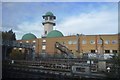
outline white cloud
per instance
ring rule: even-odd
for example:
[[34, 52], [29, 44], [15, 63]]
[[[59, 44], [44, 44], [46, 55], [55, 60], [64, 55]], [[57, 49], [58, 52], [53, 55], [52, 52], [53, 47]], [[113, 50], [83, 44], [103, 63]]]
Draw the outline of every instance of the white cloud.
[[[19, 31], [16, 31], [16, 35], [18, 35], [17, 38], [17, 39], [21, 39], [24, 34], [28, 33], [32, 33], [39, 38], [40, 38], [43, 33], [43, 27], [40, 21], [35, 21], [37, 22], [24, 22], [18, 25], [18, 27]], [[22, 32], [19, 32], [20, 31]]]
[[[98, 11], [100, 12], [94, 11], [93, 11], [90, 13], [84, 13], [73, 16], [67, 17], [63, 17], [62, 23], [61, 21], [58, 22], [56, 26], [57, 30], [61, 31], [64, 35], [73, 34], [82, 34], [80, 33], [85, 34], [91, 35], [98, 34], [108, 34], [117, 33], [118, 31], [118, 13], [116, 12], [111, 11], [107, 11], [103, 10], [105, 11]], [[40, 38], [43, 33], [43, 30], [44, 28], [41, 21], [39, 20], [35, 22], [26, 22], [28, 21], [23, 22], [17, 26], [19, 30], [19, 31], [16, 31], [17, 39], [21, 39], [21, 37], [25, 34], [30, 32], [34, 34], [39, 38]], [[22, 32], [19, 32], [20, 30]]]
[[82, 14], [73, 16], [66, 18], [60, 23], [56, 26], [59, 26], [56, 28], [64, 33], [64, 35], [72, 34], [76, 33], [75, 34], [79, 33], [79, 34], [83, 33], [84, 34], [102, 34], [100, 33], [104, 34], [117, 33], [118, 31], [118, 18], [117, 14], [118, 16], [117, 12], [107, 11], [102, 11], [98, 12], [84, 13]]

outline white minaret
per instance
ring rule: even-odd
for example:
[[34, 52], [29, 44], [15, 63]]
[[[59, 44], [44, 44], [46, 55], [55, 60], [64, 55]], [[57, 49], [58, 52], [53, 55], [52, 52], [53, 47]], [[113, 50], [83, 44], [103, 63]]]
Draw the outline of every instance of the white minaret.
[[44, 20], [45, 21], [41, 23], [44, 25], [44, 37], [46, 37], [48, 33], [52, 31], [53, 30], [53, 26], [55, 26], [55, 22], [54, 21], [56, 18], [53, 14], [52, 12], [47, 12], [46, 14], [42, 16]]

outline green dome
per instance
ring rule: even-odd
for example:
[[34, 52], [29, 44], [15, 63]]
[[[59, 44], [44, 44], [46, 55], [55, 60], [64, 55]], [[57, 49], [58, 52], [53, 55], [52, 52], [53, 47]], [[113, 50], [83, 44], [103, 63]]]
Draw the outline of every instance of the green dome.
[[49, 16], [54, 16], [52, 12], [48, 12], [44, 15]]
[[64, 36], [63, 35], [60, 31], [56, 30], [52, 30], [54, 31], [49, 32], [47, 36], [47, 38], [60, 37]]
[[34, 34], [30, 33], [26, 33], [28, 34], [23, 35], [22, 40], [26, 40], [35, 39], [37, 38]]

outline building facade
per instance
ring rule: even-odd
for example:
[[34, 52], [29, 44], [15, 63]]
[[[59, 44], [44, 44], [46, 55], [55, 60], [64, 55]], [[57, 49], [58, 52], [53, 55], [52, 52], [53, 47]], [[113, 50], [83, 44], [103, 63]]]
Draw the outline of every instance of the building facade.
[[29, 43], [34, 44], [35, 53], [38, 54], [44, 53], [51, 54], [62, 53], [57, 49], [55, 47], [55, 43], [58, 42], [64, 46], [65, 46], [70, 50], [76, 55], [78, 55], [82, 53], [96, 53], [100, 54], [105, 53], [118, 53], [119, 51], [119, 43], [118, 34], [110, 34], [94, 35], [87, 35], [79, 34], [68, 36], [64, 36], [61, 32], [57, 30], [53, 30], [53, 27], [55, 24], [54, 20], [57, 18], [52, 14], [54, 13], [48, 12], [43, 16], [44, 21], [45, 20], [42, 24], [44, 25], [44, 36], [43, 34], [42, 38], [37, 38], [34, 34], [30, 33], [25, 34], [22, 38], [21, 40], [17, 40], [18, 42], [23, 43]]

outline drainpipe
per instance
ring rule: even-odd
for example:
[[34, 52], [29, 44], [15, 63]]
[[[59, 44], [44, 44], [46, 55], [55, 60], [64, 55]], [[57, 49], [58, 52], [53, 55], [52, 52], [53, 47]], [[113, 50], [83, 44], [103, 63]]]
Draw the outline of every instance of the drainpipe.
[[97, 53], [98, 53], [98, 44], [97, 43], [98, 39], [97, 38], [97, 34], [96, 37], [95, 41]]
[[79, 44], [80, 40], [79, 42], [80, 38], [79, 40], [79, 34], [76, 35], [77, 42], [76, 49], [79, 54], [80, 52], [80, 46]]

